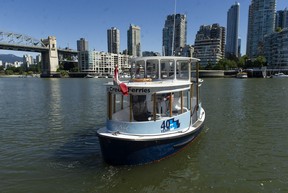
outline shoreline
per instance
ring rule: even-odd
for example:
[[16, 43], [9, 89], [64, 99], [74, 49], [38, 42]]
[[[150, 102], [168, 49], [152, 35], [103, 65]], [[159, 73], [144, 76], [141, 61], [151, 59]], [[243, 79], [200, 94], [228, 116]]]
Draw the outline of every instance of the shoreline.
[[29, 78], [27, 77], [32, 78], [39, 78], [40, 76], [40, 74], [26, 75], [10, 75], [0, 74], [0, 78]]

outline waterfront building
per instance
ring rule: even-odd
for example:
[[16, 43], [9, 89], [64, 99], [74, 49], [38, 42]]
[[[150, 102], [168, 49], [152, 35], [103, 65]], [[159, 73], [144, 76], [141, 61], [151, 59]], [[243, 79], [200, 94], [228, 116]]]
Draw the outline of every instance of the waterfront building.
[[232, 7], [228, 10], [227, 17], [227, 29], [226, 27], [227, 33], [226, 40], [225, 53], [225, 57], [228, 57], [233, 56], [238, 57], [239, 52], [238, 49], [238, 38], [239, 20], [239, 15], [240, 5], [237, 1], [235, 4], [231, 6]]
[[269, 67], [274, 68], [288, 68], [288, 28], [284, 28], [284, 29], [278, 32], [275, 32], [264, 37], [264, 51], [266, 59], [267, 62]]
[[24, 55], [23, 56], [23, 65], [25, 68], [29, 68], [31, 66], [29, 65], [34, 65], [34, 60], [32, 56], [27, 54], [26, 54]]
[[8, 62], [5, 62], [4, 65], [2, 61], [2, 64], [4, 68], [5, 71], [8, 67], [17, 67], [15, 68], [23, 66], [23, 62], [17, 61], [16, 61], [12, 63]]
[[171, 56], [175, 54], [174, 51], [181, 48], [184, 48], [186, 44], [187, 40], [187, 22], [186, 15], [178, 14], [174, 14], [172, 15], [168, 15], [163, 29], [162, 32], [162, 41], [163, 51], [162, 55]]
[[174, 52], [174, 55], [177, 56], [191, 57], [192, 56], [194, 51], [194, 47], [191, 45], [185, 45], [184, 47], [176, 48]]
[[281, 10], [277, 11], [276, 16], [275, 26], [275, 30], [277, 30], [277, 28], [282, 28], [280, 29], [287, 28], [288, 28], [288, 11], [286, 7], [284, 10]]
[[113, 75], [115, 66], [118, 66], [120, 70], [122, 69], [126, 69], [129, 67], [128, 63], [128, 59], [132, 57], [128, 55], [117, 54], [104, 52], [94, 51], [80, 51], [78, 55], [78, 62], [79, 68], [81, 72], [85, 72], [93, 74], [104, 75]]
[[108, 46], [108, 53], [112, 53], [116, 54], [120, 53], [120, 30], [114, 27], [111, 27], [113, 28], [107, 30], [107, 38], [108, 42], [107, 40]]
[[143, 51], [142, 54], [142, 56], [160, 56], [160, 53], [152, 51]]
[[36, 55], [36, 64], [40, 64], [42, 60], [41, 54], [37, 54], [39, 55]]
[[127, 32], [127, 42], [128, 54], [132, 56], [141, 56], [141, 34], [140, 36], [141, 28], [138, 26], [130, 24], [129, 30]]
[[88, 41], [85, 40], [85, 38], [80, 38], [80, 40], [77, 40], [77, 51], [88, 51], [89, 50]]
[[274, 32], [275, 24], [276, 4], [276, 0], [251, 0], [251, 3], [249, 7], [248, 27], [247, 38], [247, 44], [246, 53], [249, 58], [254, 59], [261, 55], [263, 56], [264, 52], [264, 43], [263, 45], [264, 36], [270, 34]]
[[199, 58], [200, 60], [200, 65], [204, 67], [208, 65], [215, 65], [221, 58], [222, 60], [224, 56], [225, 46], [225, 28], [221, 26], [218, 24], [215, 24], [211, 25], [202, 25], [196, 35], [196, 37], [194, 47], [194, 52], [193, 56]]

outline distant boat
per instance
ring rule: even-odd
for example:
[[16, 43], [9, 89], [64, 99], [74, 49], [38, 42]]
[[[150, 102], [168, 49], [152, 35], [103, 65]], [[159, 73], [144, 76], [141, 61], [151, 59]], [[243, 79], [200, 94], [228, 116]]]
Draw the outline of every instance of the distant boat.
[[99, 75], [99, 78], [108, 78], [108, 75], [104, 75], [103, 74]]
[[131, 78], [129, 74], [124, 74], [126, 73], [120, 75], [121, 78], [128, 78], [126, 79]]
[[97, 78], [99, 77], [95, 75], [91, 75], [89, 74], [84, 77], [86, 78]]
[[247, 72], [241, 72], [243, 71], [239, 72], [236, 74], [236, 78], [248, 78], [248, 76]]
[[277, 73], [271, 76], [271, 78], [288, 78], [288, 75], [285, 74], [280, 72], [281, 73]]
[[107, 88], [107, 119], [106, 126], [98, 130], [97, 132], [104, 161], [112, 165], [138, 165], [158, 161], [177, 152], [187, 145], [196, 138], [204, 126], [205, 112], [200, 102], [199, 95], [199, 90], [202, 82], [197, 74], [194, 82], [191, 77], [191, 65], [199, 61], [195, 58], [166, 56], [144, 57], [134, 58], [131, 63], [131, 79], [122, 82], [118, 78], [118, 67], [115, 68], [114, 81], [106, 84]]

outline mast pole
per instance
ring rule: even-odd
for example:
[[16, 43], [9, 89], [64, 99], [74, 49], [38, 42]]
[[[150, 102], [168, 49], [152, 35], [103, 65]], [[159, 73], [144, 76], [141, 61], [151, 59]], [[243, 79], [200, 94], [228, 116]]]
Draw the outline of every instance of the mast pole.
[[174, 56], [174, 43], [175, 39], [174, 41], [175, 37], [175, 26], [176, 12], [176, 0], [175, 0], [174, 9], [174, 19], [173, 30], [172, 45], [172, 51], [171, 55]]

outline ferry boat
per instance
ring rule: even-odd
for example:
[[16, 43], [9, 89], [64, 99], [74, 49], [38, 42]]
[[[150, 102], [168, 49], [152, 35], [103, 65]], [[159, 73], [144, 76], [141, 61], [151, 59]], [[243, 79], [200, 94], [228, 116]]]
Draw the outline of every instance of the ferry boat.
[[135, 57], [131, 62], [131, 78], [125, 82], [118, 79], [118, 71], [117, 67], [115, 68], [114, 81], [106, 84], [107, 88], [107, 122], [105, 127], [98, 129], [97, 134], [99, 139], [102, 155], [105, 162], [112, 165], [138, 165], [158, 161], [175, 153], [193, 141], [200, 132], [204, 126], [205, 116], [205, 112], [201, 104], [199, 90], [202, 82], [199, 78], [198, 67], [196, 70], [196, 77], [191, 78], [191, 71], [192, 67], [197, 68], [199, 59], [187, 57], [163, 56]]
[[238, 74], [237, 72], [236, 78], [248, 78], [248, 76], [247, 72], [239, 72]]
[[241, 68], [237, 74], [236, 73], [236, 78], [242, 78], [240, 79], [247, 78], [248, 78], [248, 73], [243, 71]]

